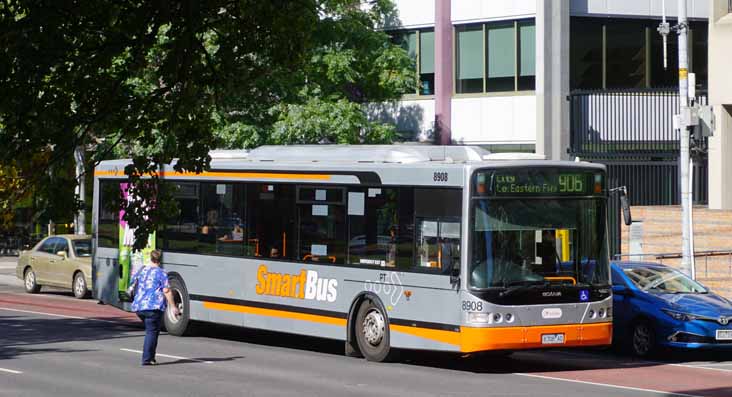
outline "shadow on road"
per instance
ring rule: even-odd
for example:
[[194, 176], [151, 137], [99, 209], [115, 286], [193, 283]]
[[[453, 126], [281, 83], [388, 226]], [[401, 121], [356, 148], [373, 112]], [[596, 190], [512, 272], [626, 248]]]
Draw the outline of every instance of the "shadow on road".
[[87, 319], [49, 318], [33, 318], [9, 315], [11, 316], [0, 316], [0, 354], [0, 360], [13, 358], [18, 356], [53, 352], [79, 352], [84, 350], [60, 349], [50, 348], [42, 345], [57, 343], [79, 341], [95, 341], [139, 337], [140, 324], [117, 324], [106, 321], [95, 321]]
[[[722, 352], [690, 352], [676, 351], [648, 359], [640, 359], [618, 353], [610, 349], [593, 349], [561, 350], [533, 350], [516, 352], [510, 355], [498, 353], [462, 354], [426, 351], [400, 350], [396, 363], [477, 373], [502, 374], [519, 372], [524, 373], [543, 373], [590, 370], [639, 368], [694, 361], [729, 361]], [[195, 336], [217, 339], [222, 339], [273, 347], [315, 352], [340, 356], [344, 355], [344, 343], [340, 341], [268, 331], [256, 330], [231, 326], [205, 323], [196, 325]]]

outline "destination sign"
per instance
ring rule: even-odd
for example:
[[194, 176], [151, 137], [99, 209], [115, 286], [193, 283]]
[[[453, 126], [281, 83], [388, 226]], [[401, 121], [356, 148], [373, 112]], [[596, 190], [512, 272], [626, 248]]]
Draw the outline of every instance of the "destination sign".
[[481, 172], [477, 172], [475, 176], [475, 193], [479, 195], [506, 196], [545, 195], [551, 196], [570, 195], [601, 195], [604, 191], [604, 179], [602, 174], [598, 172], [561, 169], [517, 169], [515, 170], [497, 170]]

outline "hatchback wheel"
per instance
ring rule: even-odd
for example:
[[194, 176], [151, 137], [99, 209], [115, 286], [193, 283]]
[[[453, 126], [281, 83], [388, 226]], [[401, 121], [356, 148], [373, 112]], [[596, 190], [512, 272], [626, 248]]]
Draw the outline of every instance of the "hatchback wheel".
[[26, 292], [31, 293], [38, 293], [42, 287], [37, 283], [35, 272], [32, 268], [28, 268], [25, 273], [24, 278], [24, 283]]
[[655, 350], [656, 342], [655, 332], [652, 325], [646, 321], [639, 321], [632, 328], [631, 347], [633, 354], [640, 357], [644, 357], [650, 355]]

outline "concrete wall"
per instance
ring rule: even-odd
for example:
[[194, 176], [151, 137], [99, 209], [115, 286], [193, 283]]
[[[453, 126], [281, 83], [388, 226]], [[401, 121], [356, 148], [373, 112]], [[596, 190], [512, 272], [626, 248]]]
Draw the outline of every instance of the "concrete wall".
[[[598, 15], [629, 17], [660, 17], [662, 14], [662, 0], [570, 0], [570, 11], [571, 15], [584, 16], [600, 16]], [[687, 13], [689, 18], [707, 18], [709, 14], [708, 0], [687, 0]], [[666, 0], [666, 15], [674, 18], [677, 14], [677, 1], [671, 0]]]
[[[681, 253], [681, 210], [679, 206], [650, 206], [646, 207], [632, 207], [633, 225], [629, 227], [622, 224], [621, 237], [622, 241], [621, 254], [635, 254], [630, 259], [659, 262], [678, 268], [680, 264], [680, 258], [672, 258], [658, 259], [657, 254]], [[694, 250], [697, 254], [696, 259], [696, 272], [698, 280], [716, 292], [732, 299], [732, 255], [700, 256], [701, 251], [732, 251], [732, 211], [711, 210], [703, 207], [695, 207], [693, 211], [694, 225]]]
[[452, 98], [452, 120], [453, 139], [456, 143], [465, 144], [500, 144], [505, 143], [534, 144], [536, 137], [536, 99], [533, 93], [529, 95], [493, 96], [458, 98]]
[[709, 207], [713, 209], [723, 209], [732, 210], [732, 144], [732, 75], [730, 71], [732, 63], [732, 13], [729, 13], [727, 0], [709, 0], [710, 17], [709, 30], [709, 95], [710, 103], [715, 107], [716, 127], [713, 137], [709, 139]]

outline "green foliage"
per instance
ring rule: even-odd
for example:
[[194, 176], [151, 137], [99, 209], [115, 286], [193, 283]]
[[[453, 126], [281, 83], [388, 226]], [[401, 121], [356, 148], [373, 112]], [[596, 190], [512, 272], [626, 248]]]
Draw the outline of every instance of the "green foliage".
[[[393, 5], [388, 0], [371, 0], [365, 10], [357, 0], [272, 0], [154, 1], [6, 0], [0, 3], [0, 139], [4, 146], [0, 156], [0, 167], [11, 165], [25, 182], [19, 192], [43, 192], [40, 202], [50, 206], [65, 201], [74, 209], [76, 201], [63, 189], [75, 183], [57, 172], [66, 168], [76, 146], [94, 147], [88, 172], [96, 161], [116, 156], [132, 157], [133, 163], [125, 169], [129, 182], [139, 185], [138, 195], [148, 203], [161, 202], [165, 194], [153, 172], [176, 157], [175, 168], [180, 171], [199, 172], [209, 167], [208, 151], [216, 147], [250, 147], [271, 143], [320, 142], [388, 142], [394, 137], [393, 128], [366, 120], [363, 105], [369, 102], [393, 100], [416, 83], [412, 65], [404, 50], [392, 45], [380, 28], [393, 14]], [[163, 205], [143, 207], [139, 201], [126, 208], [131, 226], [139, 226], [141, 235], [155, 228], [164, 216]], [[28, 161], [31, 155], [44, 153], [43, 161]], [[151, 183], [141, 184], [140, 177], [152, 175]], [[44, 185], [61, 183], [66, 187], [58, 189]]]

